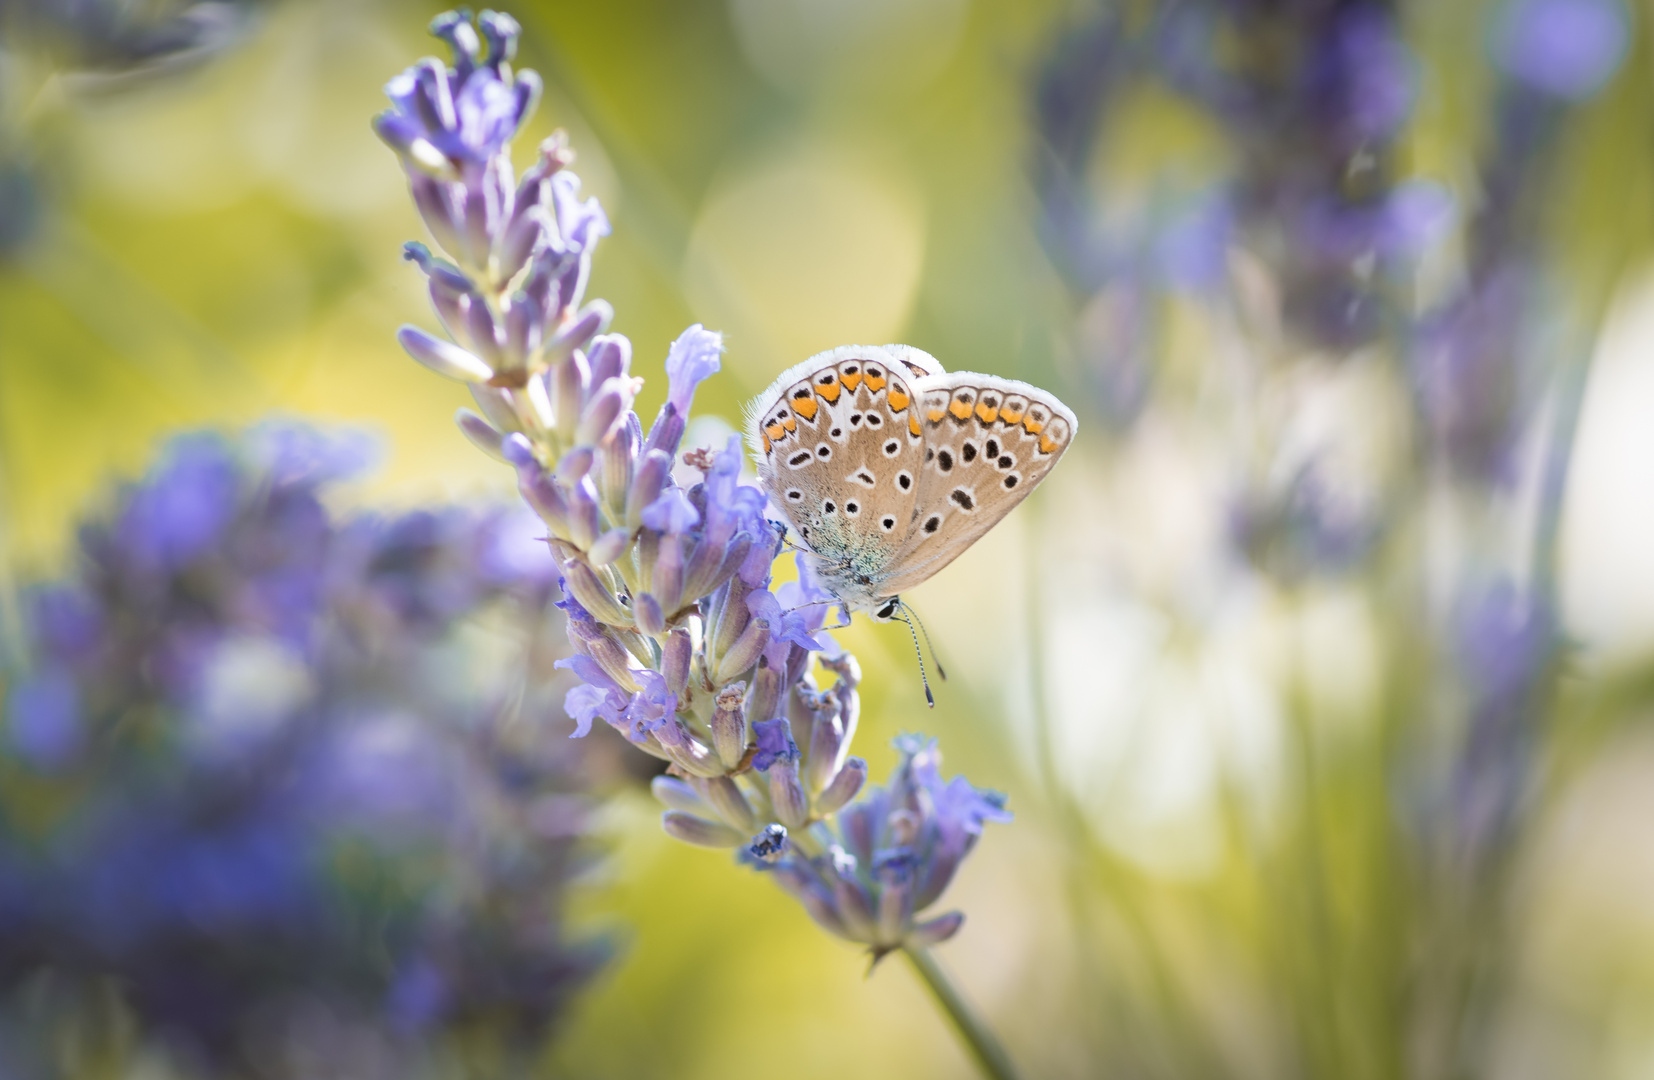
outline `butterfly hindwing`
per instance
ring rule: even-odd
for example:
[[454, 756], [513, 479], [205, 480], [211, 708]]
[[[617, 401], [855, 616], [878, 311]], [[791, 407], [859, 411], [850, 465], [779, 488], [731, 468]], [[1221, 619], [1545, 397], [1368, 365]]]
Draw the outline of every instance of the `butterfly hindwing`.
[[1055, 397], [1026, 383], [963, 372], [923, 378], [916, 383], [922, 449], [913, 520], [907, 538], [886, 567], [876, 592], [892, 597], [937, 573], [1019, 504], [1045, 477], [1071, 444], [1076, 425], [1074, 414]]

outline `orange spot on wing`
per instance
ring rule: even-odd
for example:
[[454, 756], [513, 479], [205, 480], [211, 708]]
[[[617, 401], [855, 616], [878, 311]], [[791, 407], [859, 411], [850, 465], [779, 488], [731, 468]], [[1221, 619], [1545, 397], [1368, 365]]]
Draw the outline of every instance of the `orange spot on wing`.
[[1023, 412], [1010, 406], [1005, 406], [999, 412], [999, 419], [1008, 425], [1017, 425], [1022, 420]]
[[846, 372], [840, 376], [840, 380], [847, 389], [853, 393], [862, 381], [862, 376], [859, 372], [855, 373]]
[[932, 423], [939, 423], [946, 414], [946, 408], [933, 408], [927, 410], [927, 419]]
[[794, 400], [792, 406], [793, 410], [807, 421], [812, 421], [820, 407], [814, 397]]
[[892, 412], [898, 413], [907, 409], [911, 400], [908, 394], [892, 385], [887, 396], [887, 402]]
[[760, 437], [763, 450], [766, 454], [770, 453], [771, 447], [770, 441], [766, 434], [761, 433]]
[[887, 380], [881, 376], [877, 376], [867, 375], [865, 379], [867, 386], [871, 393], [876, 393], [883, 389], [887, 385]]
[[1030, 418], [1025, 421], [1022, 425], [1024, 431], [1031, 435], [1036, 435], [1040, 434], [1044, 427], [1044, 425]]
[[1038, 446], [1041, 454], [1050, 454], [1057, 448], [1058, 443], [1047, 435], [1041, 435]]
[[916, 437], [921, 436], [921, 426], [916, 412], [909, 414], [909, 430], [912, 435]]
[[791, 433], [795, 431], [797, 427], [797, 420], [789, 414], [782, 422], [787, 432]]
[[976, 405], [975, 414], [982, 423], [993, 423], [998, 417], [998, 408], [992, 408], [981, 402]]
[[772, 440], [779, 440], [784, 436], [786, 429], [781, 423], [775, 423], [767, 426], [764, 430], [765, 435]]
[[837, 380], [833, 382], [816, 386], [816, 393], [830, 404], [836, 402], [842, 389]]
[[963, 420], [971, 416], [972, 408], [969, 403], [958, 400], [954, 400], [949, 405], [948, 410], [956, 419]]

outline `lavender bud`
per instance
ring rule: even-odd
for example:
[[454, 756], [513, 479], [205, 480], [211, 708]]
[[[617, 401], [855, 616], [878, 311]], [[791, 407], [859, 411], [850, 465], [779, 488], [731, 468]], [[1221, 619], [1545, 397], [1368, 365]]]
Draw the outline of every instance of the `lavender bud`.
[[728, 652], [746, 629], [751, 619], [748, 599], [752, 592], [742, 582], [731, 582], [716, 611], [712, 627], [707, 636], [707, 651], [710, 656], [721, 656]]
[[604, 332], [613, 319], [613, 309], [605, 300], [593, 300], [571, 321], [563, 325], [545, 345], [547, 358], [561, 358], [584, 346], [595, 336]]
[[481, 383], [471, 383], [468, 388], [474, 400], [491, 425], [502, 432], [509, 433], [522, 431], [521, 421], [513, 407], [510, 393], [502, 388], [494, 387]]
[[636, 693], [640, 689], [630, 664], [630, 654], [605, 628], [589, 620], [571, 619], [568, 624], [568, 636], [580, 651], [598, 663], [614, 682], [629, 693]]
[[687, 688], [693, 655], [693, 643], [687, 628], [679, 627], [672, 631], [663, 646], [660, 671], [672, 692], [681, 696]]
[[462, 407], [455, 412], [455, 422], [465, 436], [476, 446], [491, 456], [501, 461], [505, 460], [501, 447], [503, 435], [478, 414], [469, 409]]
[[578, 443], [595, 445], [606, 437], [628, 407], [633, 395], [627, 391], [631, 390], [622, 379], [611, 379], [602, 385], [581, 412], [575, 430], [574, 440]]
[[638, 628], [642, 632], [651, 636], [659, 636], [664, 632], [666, 624], [660, 605], [653, 595], [647, 592], [637, 593], [633, 600], [633, 609]]
[[681, 605], [682, 595], [682, 577], [683, 565], [682, 542], [678, 537], [669, 535], [662, 538], [660, 546], [650, 579], [649, 591], [660, 601], [663, 610], [668, 613], [675, 613]]
[[574, 432], [579, 422], [589, 384], [583, 355], [578, 353], [550, 367], [545, 374], [551, 393], [556, 429], [568, 435]]
[[466, 331], [474, 351], [479, 354], [490, 367], [497, 371], [505, 366], [502, 348], [504, 336], [487, 303], [473, 302], [468, 309]]
[[413, 325], [405, 325], [397, 332], [397, 338], [409, 355], [432, 371], [453, 379], [469, 382], [485, 382], [493, 377], [494, 372], [484, 361], [451, 343], [435, 337]]
[[701, 789], [706, 800], [726, 823], [733, 827], [749, 832], [756, 826], [757, 820], [749, 803], [737, 784], [727, 776], [718, 776], [701, 781]]
[[645, 446], [646, 450], [660, 450], [675, 458], [684, 431], [685, 423], [683, 418], [669, 402], [662, 410], [651, 427]]
[[669, 715], [662, 724], [654, 729], [653, 733], [659, 744], [674, 764], [693, 777], [704, 779], [722, 775], [723, 770], [708, 747], [691, 733], [681, 720]]
[[763, 650], [769, 645], [771, 624], [767, 618], [756, 618], [749, 621], [744, 631], [718, 661], [714, 680], [720, 682], [735, 678], [755, 664]]
[[673, 810], [692, 815], [706, 815], [711, 808], [700, 797], [692, 786], [681, 779], [670, 776], [661, 775], [653, 778], [650, 785], [652, 794], [662, 803]]
[[[535, 245], [546, 230], [549, 222], [545, 211], [537, 206], [532, 206], [515, 215], [507, 228], [497, 248], [497, 276], [502, 281], [509, 281], [522, 269], [532, 254]], [[541, 327], [536, 325], [533, 333], [538, 339]], [[520, 191], [517, 198], [523, 197]]]
[[798, 764], [796, 760], [777, 761], [768, 772], [771, 800], [780, 822], [792, 829], [802, 828], [809, 820], [809, 801], [800, 780]]
[[569, 538], [583, 550], [588, 549], [595, 543], [600, 530], [600, 517], [596, 499], [596, 491], [589, 478], [583, 478], [566, 489], [569, 512]]
[[633, 622], [631, 615], [608, 590], [594, 571], [580, 559], [570, 559], [564, 566], [566, 588], [594, 618], [601, 622], [614, 626], [630, 627]]
[[746, 752], [747, 738], [745, 719], [742, 702], [746, 688], [741, 682], [724, 685], [718, 692], [715, 709], [710, 725], [714, 748], [725, 769], [734, 769], [739, 765]]
[[817, 815], [824, 817], [834, 814], [852, 801], [864, 786], [867, 776], [867, 764], [861, 757], [851, 757], [846, 760], [838, 772], [815, 799], [814, 807]]
[[505, 310], [506, 345], [511, 355], [512, 366], [518, 368], [526, 367], [530, 356], [536, 351], [540, 342], [543, 313], [538, 304], [524, 293], [519, 292], [511, 298]]
[[628, 527], [635, 528], [641, 527], [643, 510], [657, 499], [672, 465], [671, 455], [655, 450], [644, 455], [637, 467], [626, 495], [625, 510]]
[[748, 841], [746, 836], [726, 825], [706, 820], [679, 810], [667, 810], [662, 815], [662, 828], [670, 836], [684, 842], [699, 846], [714, 848], [736, 848], [745, 845]]
[[448, 195], [453, 169], [445, 157], [427, 140], [420, 138], [410, 143], [408, 158], [421, 172], [409, 174], [410, 187], [417, 209], [436, 243], [449, 253], [459, 249], [459, 229], [452, 202]]
[[626, 495], [633, 478], [636, 442], [630, 423], [625, 423], [616, 427], [602, 445], [600, 487], [605, 507], [618, 516], [625, 506]]
[[848, 750], [849, 741], [845, 727], [837, 708], [815, 710], [810, 735], [810, 748], [804, 779], [808, 789], [815, 794], [821, 793], [829, 782], [840, 770], [842, 754]]
[[753, 681], [748, 693], [745, 712], [748, 718], [772, 718], [776, 716], [781, 697], [782, 686], [780, 673], [769, 667], [766, 661], [761, 659], [754, 675]]
[[911, 948], [924, 948], [943, 943], [955, 935], [962, 925], [965, 916], [962, 912], [954, 911], [916, 925], [909, 933], [904, 941], [904, 945]]
[[622, 555], [630, 544], [631, 535], [629, 530], [617, 527], [604, 532], [591, 546], [587, 553], [587, 561], [594, 567], [606, 566], [612, 563]]
[[589, 474], [595, 459], [595, 451], [590, 445], [581, 445], [564, 454], [558, 463], [556, 477], [561, 484], [571, 487], [579, 484]]
[[[519, 467], [519, 490], [525, 500], [547, 525], [553, 535], [567, 540], [571, 535], [568, 503], [550, 477], [535, 467]], [[508, 455], [513, 445], [512, 439], [521, 439], [521, 435], [514, 435], [502, 440], [502, 452]]]
[[610, 378], [628, 376], [631, 356], [631, 343], [625, 336], [617, 334], [594, 337], [587, 352], [594, 382], [600, 384]]

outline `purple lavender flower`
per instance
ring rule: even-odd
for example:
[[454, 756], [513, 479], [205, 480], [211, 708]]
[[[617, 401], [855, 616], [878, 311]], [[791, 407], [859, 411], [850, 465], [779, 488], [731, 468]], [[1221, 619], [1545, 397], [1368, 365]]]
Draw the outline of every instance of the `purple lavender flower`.
[[[461, 410], [458, 423], [479, 448], [513, 466], [523, 496], [547, 531], [573, 655], [557, 664], [581, 681], [565, 694], [564, 709], [585, 738], [600, 720], [667, 766], [651, 789], [664, 806], [661, 828], [673, 838], [771, 860], [780, 880], [806, 879], [833, 836], [830, 822], [863, 809], [866, 762], [849, 754], [860, 713], [860, 669], [824, 628], [832, 600], [800, 557], [798, 580], [772, 590], [772, 567], [786, 530], [766, 517], [767, 497], [741, 480], [744, 451], [737, 435], [720, 448], [692, 448], [674, 473], [698, 384], [717, 372], [721, 336], [696, 324], [672, 343], [663, 364], [669, 391], [646, 431], [634, 407], [643, 380], [633, 375], [630, 341], [606, 332], [611, 312], [602, 301], [584, 302], [593, 245], [609, 231], [595, 200], [578, 201], [572, 159], [559, 137], [545, 145], [501, 213], [458, 214], [464, 199], [487, 209], [510, 193], [503, 140], [462, 140], [425, 120], [418, 89], [461, 81], [476, 65], [466, 23], [448, 16], [437, 21], [455, 42], [456, 69], [427, 60], [389, 88], [399, 108], [379, 121], [380, 133], [405, 160], [417, 204], [450, 259], [409, 244], [408, 255], [428, 276], [432, 300], [451, 340], [406, 326], [397, 335], [415, 361], [468, 384], [480, 411]], [[862, 816], [877, 821], [881, 850], [849, 868], [887, 907], [852, 930], [801, 885], [796, 892], [817, 917], [880, 951], [948, 938], [960, 926], [959, 914], [914, 924], [913, 912], [934, 901], [987, 820], [1006, 820], [997, 803], [960, 781], [944, 786], [936, 775], [934, 747], [914, 744], [888, 794]], [[1213, 247], [1193, 228], [1187, 242], [1167, 246], [1180, 274], [1209, 275]], [[443, 986], [419, 968], [410, 968], [403, 997], [412, 1016], [445, 999]]]
[[1625, 5], [1617, 0], [1515, 0], [1507, 4], [1494, 34], [1493, 52], [1496, 61], [1510, 76], [1535, 89], [1573, 102], [1591, 97], [1613, 77], [1629, 49], [1630, 21]]
[[866, 945], [876, 958], [895, 949], [921, 947], [945, 941], [958, 931], [964, 917], [956, 911], [924, 919], [923, 912], [938, 900], [979, 838], [985, 823], [1011, 821], [1002, 796], [974, 788], [960, 776], [944, 783], [934, 740], [905, 735], [895, 742], [902, 759], [886, 788], [874, 790], [839, 815], [836, 826], [804, 841], [794, 831], [784, 854], [774, 858], [775, 838], [761, 834], [753, 843], [752, 855], [823, 927], [838, 936]]
[[[602, 948], [571, 941], [554, 914], [583, 829], [570, 760], [501, 707], [521, 693], [528, 713], [549, 707], [550, 686], [479, 679], [458, 621], [488, 617], [505, 633], [543, 620], [552, 585], [538, 569], [515, 575], [488, 558], [513, 515], [454, 509], [335, 521], [319, 498], [361, 439], [264, 426], [242, 445], [202, 434], [176, 440], [150, 475], [123, 490], [111, 514], [83, 525], [79, 566], [70, 579], [33, 589], [27, 604], [33, 668], [10, 681], [0, 731], [0, 799], [32, 810], [0, 833], [0, 1002], [47, 970], [74, 985], [117, 986], [145, 1035], [226, 1072], [269, 1046], [274, 1032], [317, 1010], [358, 1017], [366, 1031], [397, 1035], [410, 1055], [459, 1031], [496, 1030], [510, 1046], [531, 1043], [559, 1018], [564, 1003], [601, 961]], [[306, 1070], [259, 1058], [261, 1073], [311, 1076]], [[386, 1075], [403, 1075], [411, 1061], [399, 1057]]]

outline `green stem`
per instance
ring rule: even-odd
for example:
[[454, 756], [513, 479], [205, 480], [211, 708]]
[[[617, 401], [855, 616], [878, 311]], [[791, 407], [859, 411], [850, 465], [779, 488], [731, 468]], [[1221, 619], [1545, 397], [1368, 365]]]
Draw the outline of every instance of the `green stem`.
[[1017, 1075], [1008, 1055], [997, 1039], [973, 1012], [928, 950], [921, 948], [902, 948], [902, 952], [958, 1033], [983, 1075], [994, 1080], [1016, 1080]]

